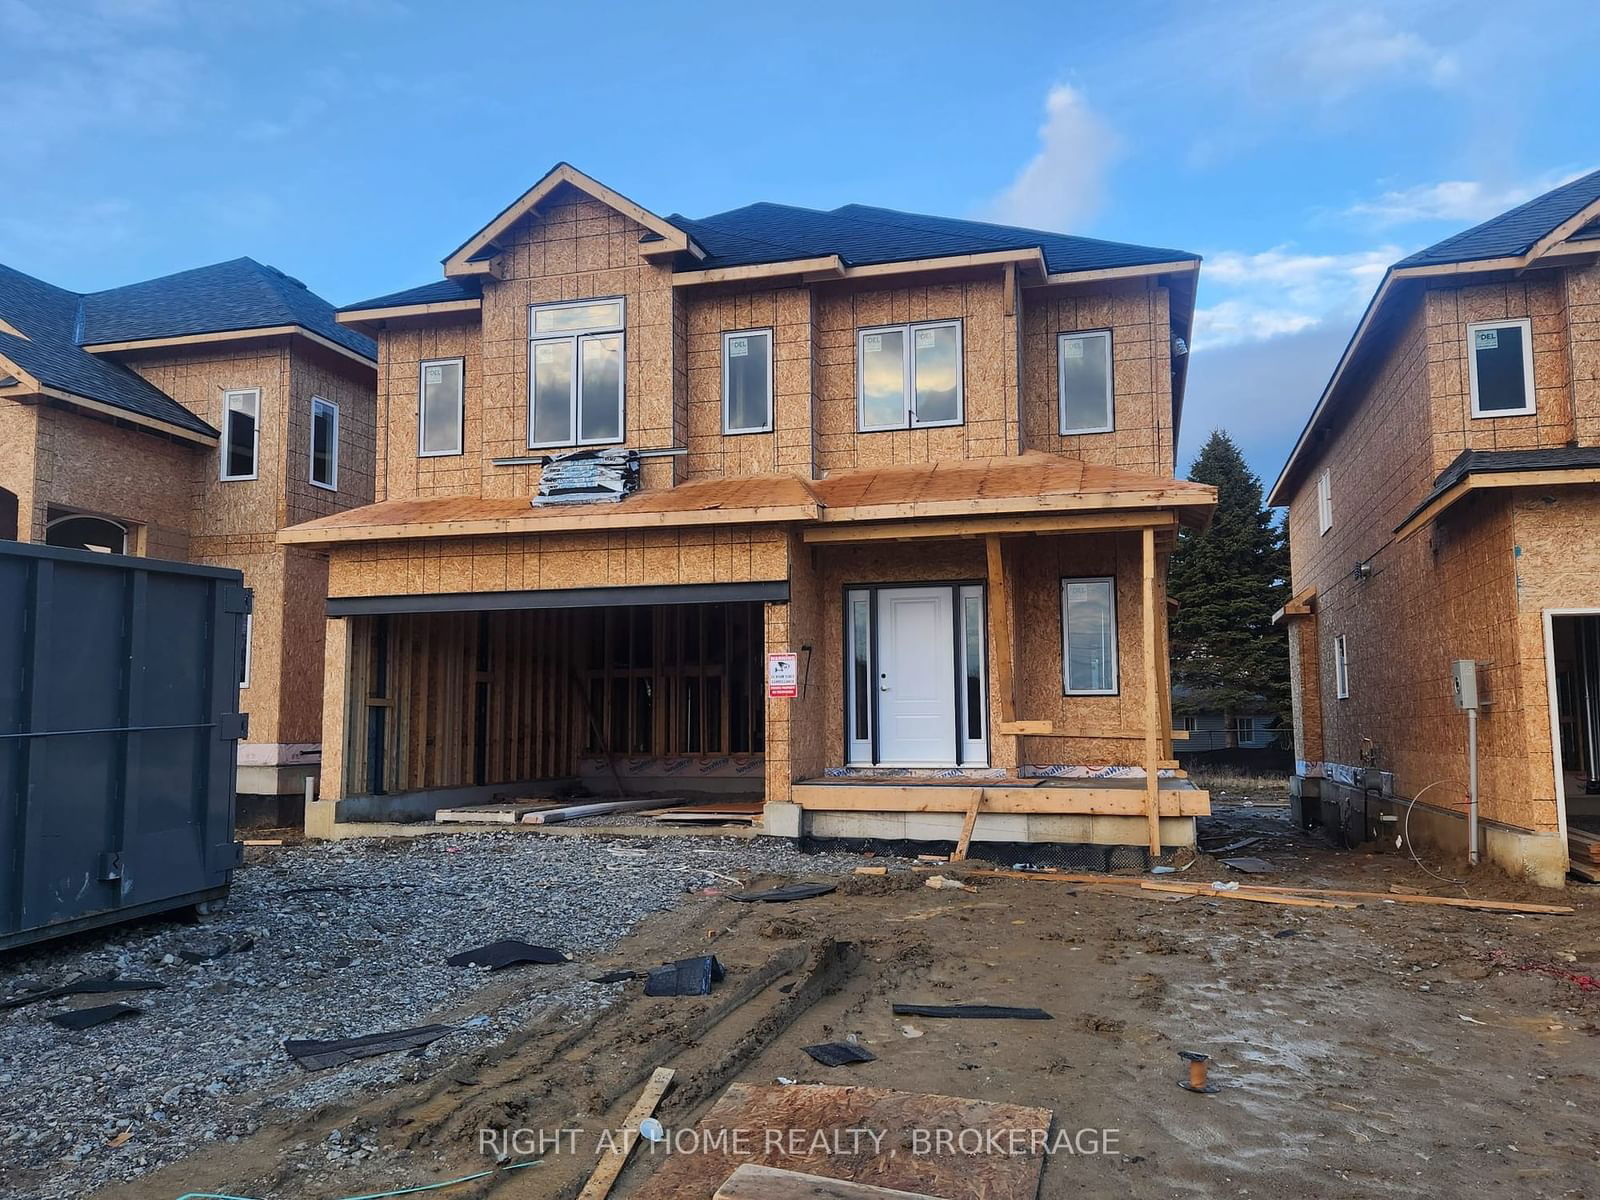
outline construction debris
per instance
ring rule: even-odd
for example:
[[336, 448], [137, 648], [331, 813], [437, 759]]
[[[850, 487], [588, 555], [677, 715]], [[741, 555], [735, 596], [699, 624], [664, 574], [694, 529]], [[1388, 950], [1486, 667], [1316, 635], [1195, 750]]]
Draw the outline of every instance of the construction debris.
[[533, 945], [516, 939], [505, 939], [480, 947], [452, 955], [445, 959], [446, 965], [484, 967], [496, 972], [514, 965], [530, 963], [544, 965], [562, 964], [571, 961], [567, 955], [553, 948]]
[[711, 1200], [939, 1200], [922, 1192], [912, 1192], [746, 1163], [738, 1167], [717, 1191]]
[[959, 890], [975, 893], [978, 889], [972, 885], [964, 883], [959, 880], [936, 874], [925, 878], [925, 887], [937, 890]]
[[750, 902], [779, 903], [814, 898], [831, 893], [837, 888], [837, 883], [825, 883], [811, 882], [790, 885], [759, 891], [746, 891], [728, 894], [728, 898], [737, 901]]
[[1053, 1020], [1051, 1014], [1039, 1008], [996, 1006], [976, 1004], [941, 1005], [930, 1005], [910, 1003], [894, 1003], [891, 1008], [894, 1015], [960, 1019], [994, 1019]]
[[851, 1042], [830, 1042], [801, 1047], [805, 1053], [824, 1066], [834, 1067], [855, 1063], [876, 1061], [877, 1056], [858, 1044]]
[[[605, 1200], [638, 1141], [633, 1138], [624, 1137], [621, 1144], [612, 1144], [579, 1195], [578, 1200]], [[624, 1131], [642, 1132], [646, 1122], [653, 1122], [653, 1114], [672, 1082], [675, 1072], [669, 1068], [657, 1068], [652, 1074], [640, 1096], [624, 1119]], [[654, 1142], [660, 1138], [649, 1138]]]
[[383, 1032], [350, 1038], [327, 1040], [291, 1039], [283, 1043], [284, 1050], [306, 1071], [315, 1071], [343, 1065], [358, 1059], [420, 1048], [457, 1031], [455, 1026], [435, 1024], [409, 1029]]
[[41, 1001], [76, 995], [101, 994], [131, 991], [163, 989], [167, 984], [152, 980], [107, 977], [81, 978], [56, 987], [20, 993], [0, 1001], [0, 1010], [15, 1009]]
[[643, 994], [654, 997], [709, 995], [713, 984], [723, 981], [726, 973], [721, 963], [712, 955], [684, 959], [649, 970]]
[[550, 824], [620, 812], [634, 812], [687, 802], [680, 800], [658, 798], [617, 799], [598, 801], [589, 801], [543, 808], [528, 812], [520, 818], [520, 823], [530, 825]]
[[1185, 1090], [1199, 1094], [1215, 1094], [1222, 1089], [1208, 1083], [1208, 1073], [1209, 1055], [1194, 1051], [1179, 1051], [1179, 1057], [1188, 1064], [1187, 1077], [1179, 1082], [1179, 1086]]
[[1239, 856], [1220, 860], [1223, 866], [1248, 874], [1269, 874], [1276, 873], [1276, 868], [1270, 863], [1258, 857], [1250, 856]]
[[48, 1020], [64, 1028], [75, 1031], [80, 1031], [111, 1022], [139, 1015], [145, 1010], [122, 1003], [114, 1003], [106, 1005], [69, 1010], [49, 1015]]

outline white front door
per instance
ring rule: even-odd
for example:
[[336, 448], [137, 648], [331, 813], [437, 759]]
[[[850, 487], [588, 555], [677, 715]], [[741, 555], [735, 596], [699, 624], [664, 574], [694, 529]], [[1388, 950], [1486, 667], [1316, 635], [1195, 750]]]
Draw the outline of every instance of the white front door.
[[885, 588], [878, 591], [879, 654], [877, 688], [879, 728], [878, 762], [887, 765], [914, 766], [954, 766], [956, 762], [956, 668], [951, 586], [924, 588]]

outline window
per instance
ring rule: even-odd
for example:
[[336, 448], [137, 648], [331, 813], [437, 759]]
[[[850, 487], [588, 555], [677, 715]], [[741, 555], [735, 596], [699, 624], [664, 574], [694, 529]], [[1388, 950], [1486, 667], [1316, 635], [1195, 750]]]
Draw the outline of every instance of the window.
[[956, 425], [963, 421], [961, 325], [958, 321], [946, 321], [858, 330], [858, 423], [861, 431]]
[[311, 402], [310, 481], [313, 485], [330, 490], [337, 490], [339, 430], [339, 410], [336, 404], [320, 397], [313, 397]]
[[1107, 577], [1062, 580], [1064, 694], [1072, 695], [1115, 695], [1118, 691], [1117, 660], [1117, 636], [1114, 579]]
[[853, 764], [869, 764], [873, 762], [872, 732], [874, 693], [871, 683], [871, 593], [865, 589], [847, 593], [847, 637], [849, 646], [847, 664], [848, 761]]
[[1236, 739], [1241, 745], [1255, 741], [1257, 736], [1256, 721], [1254, 717], [1247, 716], [1236, 718]]
[[1111, 331], [1090, 332], [1061, 334], [1058, 343], [1060, 432], [1064, 435], [1113, 432], [1114, 422]]
[[458, 455], [463, 452], [464, 363], [461, 357], [421, 362], [419, 373], [419, 457]]
[[102, 553], [123, 554], [128, 552], [128, 530], [122, 525], [106, 518], [77, 514], [68, 514], [51, 518], [44, 529], [46, 545], [79, 549]]
[[966, 764], [987, 763], [986, 714], [984, 590], [981, 585], [965, 585], [959, 589], [961, 642], [958, 648], [958, 668], [962, 683], [958, 706], [962, 732], [961, 763]]
[[1531, 323], [1527, 318], [1507, 321], [1473, 323], [1467, 326], [1472, 414], [1473, 418], [1531, 414], [1536, 412], [1531, 345]]
[[238, 682], [240, 689], [249, 687], [252, 661], [251, 645], [253, 632], [253, 614], [247, 612], [243, 617], [243, 626], [238, 667]]
[[1350, 698], [1349, 677], [1346, 636], [1341, 634], [1335, 637], [1334, 644], [1336, 698], [1341, 699]]
[[220, 478], [224, 481], [251, 480], [257, 478], [257, 461], [259, 438], [260, 393], [259, 388], [225, 391], [221, 453], [222, 457]]
[[529, 448], [615, 443], [623, 440], [624, 386], [623, 382], [625, 300], [615, 299], [535, 306], [530, 309]]
[[1333, 527], [1333, 512], [1331, 492], [1331, 479], [1330, 470], [1325, 469], [1318, 478], [1317, 497], [1319, 534], [1325, 534]]
[[723, 333], [723, 433], [728, 434], [767, 432], [773, 428], [773, 373], [772, 330]]

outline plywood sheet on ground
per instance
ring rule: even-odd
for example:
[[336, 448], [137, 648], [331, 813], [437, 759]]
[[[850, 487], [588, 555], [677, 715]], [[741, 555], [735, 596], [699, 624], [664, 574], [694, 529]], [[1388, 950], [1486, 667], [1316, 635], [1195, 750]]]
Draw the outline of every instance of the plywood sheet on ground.
[[[697, 1153], [672, 1155], [634, 1194], [634, 1200], [697, 1200], [712, 1197], [734, 1170], [745, 1162], [956, 1200], [1034, 1200], [1043, 1167], [1043, 1147], [1053, 1114], [1047, 1109], [885, 1089], [807, 1085], [770, 1087], [732, 1084], [698, 1124]], [[936, 1139], [938, 1130], [949, 1130], [952, 1139], [967, 1131], [969, 1154], [951, 1145], [942, 1154], [919, 1144], [919, 1130]], [[879, 1138], [851, 1135], [857, 1130], [879, 1133]]]

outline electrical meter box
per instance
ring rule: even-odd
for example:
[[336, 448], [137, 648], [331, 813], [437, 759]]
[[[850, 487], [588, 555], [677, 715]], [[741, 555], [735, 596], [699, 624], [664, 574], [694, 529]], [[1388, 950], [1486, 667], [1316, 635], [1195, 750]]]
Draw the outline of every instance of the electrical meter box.
[[1477, 710], [1480, 706], [1478, 687], [1478, 679], [1477, 664], [1475, 660], [1455, 660], [1452, 664], [1453, 699], [1455, 707], [1459, 710]]

